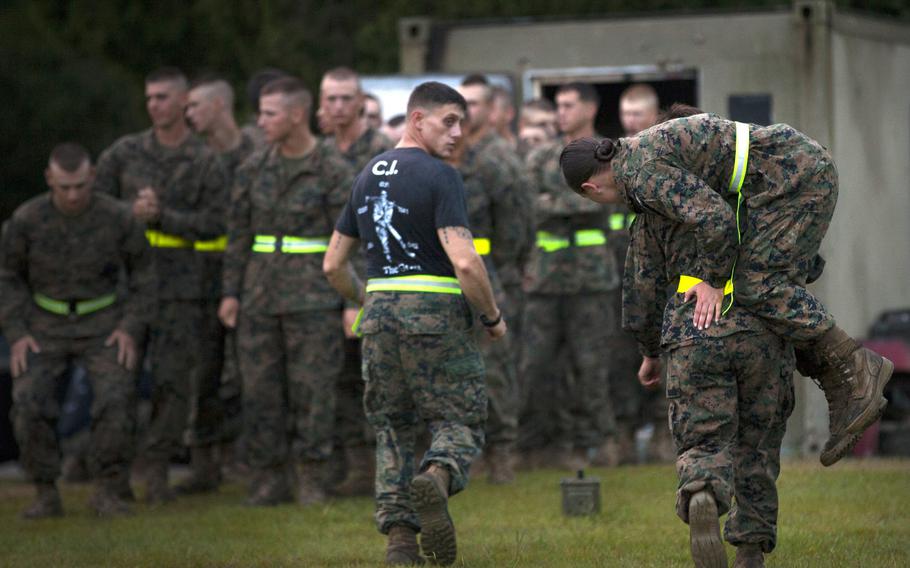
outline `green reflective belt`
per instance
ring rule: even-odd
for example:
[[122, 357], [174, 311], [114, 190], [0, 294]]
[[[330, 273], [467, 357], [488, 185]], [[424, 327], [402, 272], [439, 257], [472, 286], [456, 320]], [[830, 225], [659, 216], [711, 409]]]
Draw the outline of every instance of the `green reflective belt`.
[[259, 253], [273, 253], [277, 251], [287, 254], [302, 254], [323, 253], [328, 249], [329, 237], [316, 237], [308, 238], [304, 237], [286, 236], [279, 237], [271, 235], [255, 235], [252, 250]]
[[392, 292], [412, 292], [458, 294], [463, 294], [457, 278], [426, 275], [412, 275], [407, 276], [384, 278], [372, 278], [367, 281], [366, 293], [391, 291]]
[[43, 294], [37, 292], [33, 294], [33, 299], [38, 306], [47, 311], [58, 315], [69, 316], [76, 315], [80, 316], [90, 314], [101, 310], [108, 307], [116, 302], [116, 294], [113, 293], [93, 299], [76, 301], [66, 301], [54, 299]]
[[612, 213], [609, 218], [609, 223], [611, 231], [617, 231], [630, 228], [636, 216], [634, 213]]
[[[550, 253], [568, 248], [573, 245], [573, 240], [565, 237], [557, 236], [545, 231], [537, 231], [536, 245], [545, 252]], [[574, 237], [574, 246], [581, 247], [606, 245], [607, 241], [606, 233], [602, 229], [575, 230]]]
[[[735, 122], [736, 133], [735, 140], [735, 155], [734, 166], [729, 185], [728, 192], [737, 194], [736, 216], [737, 242], [741, 245], [741, 234], [740, 213], [741, 205], [743, 200], [741, 190], [747, 171], [749, 147], [749, 125], [745, 123]], [[725, 315], [733, 305], [734, 297], [732, 287], [736, 264], [735, 259], [730, 277], [731, 289], [727, 305], [721, 313]]]

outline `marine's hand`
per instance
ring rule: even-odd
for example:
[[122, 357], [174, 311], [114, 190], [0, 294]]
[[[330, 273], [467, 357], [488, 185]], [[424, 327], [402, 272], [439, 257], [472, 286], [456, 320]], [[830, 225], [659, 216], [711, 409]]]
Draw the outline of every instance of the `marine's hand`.
[[218, 316], [223, 325], [228, 328], [232, 329], [236, 327], [239, 310], [239, 300], [234, 297], [224, 297], [221, 302], [218, 311]]
[[693, 322], [697, 329], [708, 329], [713, 321], [715, 322], [720, 320], [724, 295], [722, 288], [714, 288], [706, 282], [700, 282], [685, 292], [684, 301], [688, 302], [694, 295], [696, 299]]
[[345, 308], [342, 315], [342, 323], [345, 337], [348, 339], [354, 339], [357, 337], [352, 328], [357, 318], [359, 312], [359, 308]]
[[118, 364], [131, 371], [135, 368], [137, 360], [137, 350], [135, 342], [131, 336], [123, 330], [117, 329], [106, 339], [105, 346], [111, 346], [116, 344], [118, 350], [117, 359]]
[[15, 342], [10, 349], [10, 364], [12, 377], [16, 378], [27, 370], [27, 362], [28, 352], [36, 353], [40, 353], [41, 349], [34, 337], [30, 335], [26, 335]]
[[660, 385], [661, 379], [661, 363], [659, 358], [655, 357], [650, 357], [644, 356], [638, 374], [638, 380], [642, 386], [649, 390], [654, 390]]
[[484, 328], [489, 337], [493, 340], [497, 340], [501, 338], [506, 334], [507, 330], [507, 326], [505, 320], [501, 319], [495, 326], [489, 327]]
[[152, 222], [157, 220], [161, 216], [160, 203], [156, 192], [150, 187], [145, 187], [138, 192], [138, 196], [136, 200], [133, 204], [133, 213], [138, 219], [144, 222]]

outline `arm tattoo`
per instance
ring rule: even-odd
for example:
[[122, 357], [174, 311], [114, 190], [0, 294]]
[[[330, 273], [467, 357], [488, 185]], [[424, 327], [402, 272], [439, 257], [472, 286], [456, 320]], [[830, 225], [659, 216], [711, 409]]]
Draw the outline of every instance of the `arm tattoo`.
[[448, 232], [447, 228], [444, 227], [442, 230], [445, 244], [448, 244], [449, 242], [448, 236]]

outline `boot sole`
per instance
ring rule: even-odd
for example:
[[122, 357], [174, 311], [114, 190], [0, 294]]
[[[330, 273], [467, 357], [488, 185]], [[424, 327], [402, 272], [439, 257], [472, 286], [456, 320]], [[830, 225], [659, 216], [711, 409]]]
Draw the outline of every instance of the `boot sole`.
[[883, 392], [892, 375], [894, 366], [892, 362], [888, 359], [883, 357], [883, 362], [881, 371], [876, 377], [876, 389], [873, 395], [873, 400], [878, 400], [878, 403], [870, 403], [859, 416], [855, 419], [847, 426], [846, 431], [852, 434], [860, 434], [880, 417], [884, 410], [887, 400], [883, 398]]
[[710, 494], [702, 491], [692, 497], [689, 504], [690, 545], [692, 557], [696, 568], [727, 568], [727, 561], [725, 549], [721, 538], [716, 504]]
[[[846, 433], [840, 442], [836, 444], [829, 450], [823, 452], [820, 456], [820, 461], [824, 467], [828, 467], [837, 462], [851, 452], [862, 436], [863, 432], [856, 433]], [[870, 423], [871, 424], [878, 420], [884, 412], [887, 405], [887, 400], [882, 397]]]
[[450, 565], [455, 561], [457, 552], [455, 528], [447, 509], [447, 498], [438, 488], [432, 479], [424, 476], [418, 476], [412, 481], [411, 490], [417, 515], [421, 525], [420, 542], [423, 553], [431, 563], [442, 565]]

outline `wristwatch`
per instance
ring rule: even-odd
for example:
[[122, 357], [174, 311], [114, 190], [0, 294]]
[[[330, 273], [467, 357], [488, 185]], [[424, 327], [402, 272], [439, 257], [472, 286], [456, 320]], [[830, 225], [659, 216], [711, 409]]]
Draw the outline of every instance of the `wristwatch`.
[[481, 313], [479, 316], [479, 319], [482, 325], [486, 327], [494, 327], [499, 324], [502, 320], [502, 312], [500, 309], [498, 316], [494, 319], [489, 319], [486, 315]]

